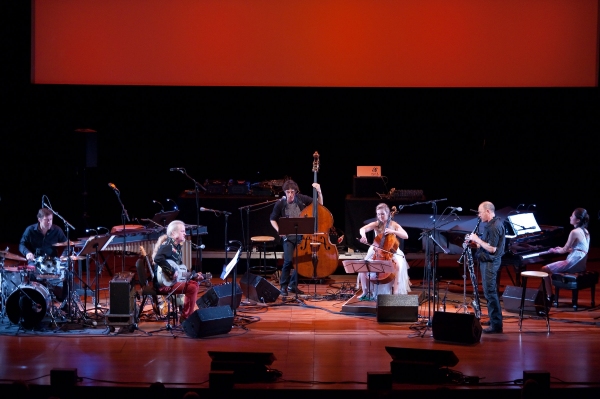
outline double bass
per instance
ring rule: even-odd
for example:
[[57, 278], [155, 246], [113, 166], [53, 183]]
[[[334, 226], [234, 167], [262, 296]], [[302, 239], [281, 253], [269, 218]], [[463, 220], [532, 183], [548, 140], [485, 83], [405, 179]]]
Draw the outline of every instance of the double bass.
[[[298, 245], [298, 268], [297, 273], [302, 276], [308, 278], [324, 278], [334, 273], [338, 265], [339, 254], [336, 245], [331, 242], [329, 232], [333, 225], [333, 217], [330, 211], [322, 205], [318, 203], [318, 193], [313, 186], [313, 200], [311, 204], [302, 210], [299, 217], [314, 217], [314, 233], [309, 235], [304, 235], [302, 241]], [[317, 176], [320, 166], [320, 160], [318, 152], [313, 153], [313, 167], [312, 167], [314, 183], [317, 183]]]

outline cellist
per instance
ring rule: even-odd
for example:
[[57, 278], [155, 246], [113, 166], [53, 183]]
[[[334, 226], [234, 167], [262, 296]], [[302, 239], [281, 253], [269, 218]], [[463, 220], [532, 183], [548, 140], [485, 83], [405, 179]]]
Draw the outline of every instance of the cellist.
[[[411, 291], [410, 286], [411, 284], [408, 275], [408, 264], [401, 249], [399, 247], [399, 239], [408, 239], [408, 234], [398, 223], [392, 220], [390, 208], [384, 203], [379, 203], [376, 208], [376, 221], [367, 224], [360, 229], [360, 242], [364, 244], [369, 244], [366, 235], [367, 232], [374, 231], [375, 238], [368, 251], [365, 260], [384, 259], [391, 259], [394, 265], [394, 278], [391, 290], [382, 287], [378, 287], [377, 294], [406, 294]], [[360, 272], [358, 276], [363, 293], [359, 299], [367, 299], [369, 292], [374, 293], [374, 286], [379, 280], [380, 276], [375, 273]], [[371, 283], [371, 287], [367, 286], [369, 280]]]
[[[277, 201], [270, 216], [270, 222], [274, 229], [279, 233], [279, 228], [278, 221], [280, 217], [290, 217], [295, 218], [299, 217], [302, 210], [313, 202], [313, 198], [309, 196], [299, 193], [299, 188], [296, 182], [290, 179], [284, 182], [282, 189], [286, 195], [281, 200]], [[294, 251], [297, 244], [295, 235], [280, 236], [282, 240], [284, 260], [280, 278], [280, 291], [282, 296], [288, 296], [288, 287], [290, 292], [298, 294], [303, 294], [304, 292], [298, 288], [298, 275], [297, 270], [291, 271], [293, 267]], [[314, 182], [312, 185], [316, 191], [319, 204], [323, 205], [323, 197], [320, 185]], [[298, 236], [299, 242], [302, 240], [302, 236]]]

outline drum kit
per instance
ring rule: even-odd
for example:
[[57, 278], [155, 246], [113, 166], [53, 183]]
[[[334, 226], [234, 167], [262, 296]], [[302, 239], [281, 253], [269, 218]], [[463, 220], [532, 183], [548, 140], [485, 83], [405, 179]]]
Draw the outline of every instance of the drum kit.
[[[28, 261], [24, 257], [0, 250], [0, 321], [6, 316], [11, 323], [26, 329], [35, 329], [48, 315], [54, 324], [60, 319], [65, 320], [64, 305], [67, 301], [66, 294], [68, 258], [54, 258], [42, 256], [35, 258], [35, 265], [23, 265], [19, 263]], [[54, 245], [61, 246], [62, 242]]]

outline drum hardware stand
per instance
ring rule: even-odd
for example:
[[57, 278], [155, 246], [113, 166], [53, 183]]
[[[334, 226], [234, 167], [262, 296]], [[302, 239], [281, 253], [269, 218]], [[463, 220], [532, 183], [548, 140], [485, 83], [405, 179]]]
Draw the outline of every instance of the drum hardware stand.
[[[75, 230], [74, 226], [72, 225], [58, 213], [54, 210], [45, 202], [42, 204], [47, 208], [56, 216], [62, 220], [65, 226], [67, 242], [66, 255], [67, 253], [67, 266], [66, 270], [67, 288], [66, 302], [68, 307], [68, 317], [71, 319], [72, 323], [76, 316], [75, 309], [77, 305], [75, 297], [76, 293], [74, 290], [74, 279], [75, 273], [74, 271], [73, 260], [70, 256], [71, 252], [70, 229]], [[77, 276], [80, 282], [85, 284], [81, 278]], [[60, 307], [64, 307], [64, 300]], [[84, 313], [82, 319], [87, 318]]]
[[[246, 279], [248, 283], [247, 285], [246, 300], [241, 302], [242, 305], [254, 305], [254, 301], [249, 298], [249, 290], [250, 282], [249, 278], [250, 270], [251, 248], [250, 225], [250, 208], [261, 206], [261, 207], [252, 211], [258, 211], [264, 209], [274, 203], [281, 199], [277, 199], [275, 200], [270, 200], [255, 204], [245, 206], [238, 208], [241, 214], [245, 208], [246, 212], [246, 224], [245, 235], [244, 239], [246, 251]], [[265, 266], [266, 264], [266, 253], [265, 255]], [[242, 219], [243, 221], [243, 216], [241, 215]]]

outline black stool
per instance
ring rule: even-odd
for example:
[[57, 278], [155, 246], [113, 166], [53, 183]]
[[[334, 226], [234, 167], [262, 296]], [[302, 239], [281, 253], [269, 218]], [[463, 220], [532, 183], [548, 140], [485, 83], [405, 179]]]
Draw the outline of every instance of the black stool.
[[259, 252], [259, 266], [250, 266], [250, 271], [254, 274], [264, 277], [274, 274], [278, 271], [276, 266], [268, 266], [266, 260], [266, 251], [267, 243], [273, 243], [275, 240], [275, 238], [270, 236], [255, 236], [251, 238], [252, 243], [255, 244], [262, 245]]
[[555, 288], [556, 296], [556, 307], [558, 307], [558, 302], [560, 289], [567, 289], [572, 291], [572, 306], [576, 312], [578, 308], [578, 294], [579, 290], [589, 288], [591, 289], [591, 308], [595, 307], [595, 286], [598, 282], [599, 278], [598, 272], [594, 271], [585, 271], [577, 273], [552, 273], [552, 284]]
[[519, 311], [519, 331], [522, 332], [522, 323], [525, 304], [526, 291], [527, 285], [527, 279], [530, 277], [536, 277], [542, 279], [542, 285], [544, 309], [545, 311], [547, 329], [548, 333], [550, 332], [549, 315], [549, 305], [547, 302], [547, 296], [544, 278], [548, 277], [548, 273], [539, 271], [525, 271], [521, 273], [522, 287], [522, 293], [520, 306]]

